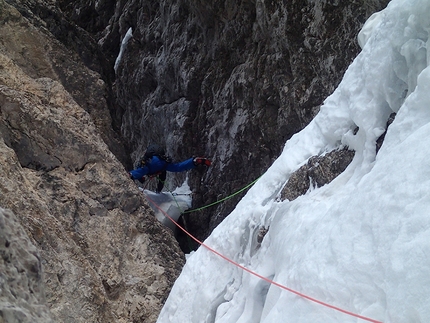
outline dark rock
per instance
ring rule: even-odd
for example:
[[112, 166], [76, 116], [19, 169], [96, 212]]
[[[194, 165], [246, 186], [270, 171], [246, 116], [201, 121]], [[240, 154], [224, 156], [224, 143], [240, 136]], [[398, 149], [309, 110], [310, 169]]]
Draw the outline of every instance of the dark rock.
[[[128, 44], [118, 70], [115, 85], [116, 96], [122, 111], [122, 135], [132, 144], [133, 158], [137, 158], [148, 144], [155, 141], [165, 145], [169, 155], [179, 160], [192, 155], [204, 155], [212, 159], [213, 163], [206, 173], [190, 172], [189, 182], [195, 194], [193, 202], [196, 207], [205, 205], [232, 194], [261, 175], [279, 154], [285, 141], [308, 124], [317, 112], [324, 99], [336, 88], [348, 66], [360, 50], [355, 39], [361, 26], [369, 15], [385, 6], [387, 1], [365, 1], [332, 3], [324, 1], [309, 2], [297, 1], [282, 2], [245, 0], [237, 2], [177, 0], [169, 3], [148, 1], [125, 1], [110, 23], [112, 34], [107, 33], [104, 39], [115, 38], [118, 30], [123, 37], [128, 28], [133, 28], [133, 41]], [[226, 202], [188, 217], [187, 223], [194, 234], [203, 239], [234, 207], [241, 194]], [[184, 181], [184, 175], [168, 175], [168, 181], [172, 187]]]
[[322, 156], [314, 156], [309, 159], [306, 165], [304, 165], [291, 175], [287, 183], [280, 194], [281, 200], [287, 199], [291, 201], [304, 194], [308, 191], [311, 186], [320, 187], [329, 183], [345, 170], [352, 160], [356, 152], [346, 149], [336, 150], [332, 151]]
[[376, 153], [378, 153], [380, 149], [381, 148], [385, 138], [385, 136], [387, 132], [388, 128], [394, 120], [396, 115], [396, 113], [394, 112], [392, 113], [391, 113], [388, 119], [386, 124], [386, 128], [383, 134], [377, 139], [376, 144]]

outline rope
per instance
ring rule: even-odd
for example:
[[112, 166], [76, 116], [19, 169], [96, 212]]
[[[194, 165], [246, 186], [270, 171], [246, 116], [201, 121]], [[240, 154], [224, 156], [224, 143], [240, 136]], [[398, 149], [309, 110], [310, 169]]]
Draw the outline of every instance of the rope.
[[199, 208], [188, 210], [184, 211], [183, 214], [188, 213], [190, 213], [202, 210], [210, 207], [225, 201], [231, 198], [247, 189], [251, 186], [256, 183], [261, 176], [259, 178], [255, 179], [255, 180], [236, 192], [222, 199], [207, 205]]
[[354, 313], [329, 304], [316, 299], [294, 290], [287, 287], [281, 284], [267, 278], [241, 265], [227, 257], [223, 255], [214, 249], [197, 239], [181, 226], [163, 210], [150, 198], [145, 194], [146, 198], [155, 205], [158, 210], [159, 210], [171, 221], [180, 229], [192, 239], [199, 244], [228, 262], [249, 273], [269, 283], [299, 296], [306, 299], [321, 305], [343, 313], [366, 321], [374, 323], [384, 323], [364, 316], [362, 316]]

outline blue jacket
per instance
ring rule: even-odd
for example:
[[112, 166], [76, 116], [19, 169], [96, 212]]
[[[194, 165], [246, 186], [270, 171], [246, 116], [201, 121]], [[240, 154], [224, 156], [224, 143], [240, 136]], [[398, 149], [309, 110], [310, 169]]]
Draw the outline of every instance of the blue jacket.
[[134, 170], [130, 171], [131, 177], [134, 179], [138, 180], [142, 179], [145, 175], [154, 175], [165, 171], [174, 172], [179, 172], [186, 171], [192, 169], [196, 167], [193, 161], [193, 158], [190, 158], [184, 161], [177, 163], [170, 163], [154, 155], [146, 164], [144, 167], [140, 167]]

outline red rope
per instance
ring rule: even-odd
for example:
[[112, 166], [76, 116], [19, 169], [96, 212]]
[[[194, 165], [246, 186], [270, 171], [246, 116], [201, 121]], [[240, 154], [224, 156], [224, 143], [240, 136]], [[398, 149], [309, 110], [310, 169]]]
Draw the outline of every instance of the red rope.
[[155, 205], [155, 207], [159, 210], [180, 229], [191, 238], [199, 244], [220, 257], [243, 270], [271, 284], [304, 298], [316, 303], [343, 313], [366, 321], [374, 323], [384, 323], [364, 316], [362, 316], [354, 313], [329, 304], [296, 291], [267, 278], [245, 267], [225, 256], [220, 253], [199, 240], [192, 235], [180, 225], [163, 210], [150, 198], [145, 194], [146, 198]]

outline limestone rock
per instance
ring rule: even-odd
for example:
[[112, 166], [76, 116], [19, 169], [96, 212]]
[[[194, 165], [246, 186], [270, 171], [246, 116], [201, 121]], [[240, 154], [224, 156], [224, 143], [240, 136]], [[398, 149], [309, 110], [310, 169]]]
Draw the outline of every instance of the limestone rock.
[[304, 194], [308, 191], [311, 186], [320, 187], [331, 182], [333, 180], [343, 172], [351, 162], [355, 154], [353, 150], [344, 149], [334, 150], [322, 156], [314, 156], [309, 159], [308, 162], [291, 175], [287, 183], [280, 194], [281, 200], [287, 199], [291, 201]]
[[[189, 172], [189, 182], [194, 193], [194, 203], [197, 208], [232, 194], [261, 175], [279, 154], [285, 141], [305, 126], [314, 116], [325, 98], [336, 88], [348, 66], [359, 51], [356, 37], [360, 28], [369, 15], [387, 5], [387, 0], [333, 1], [201, 1], [180, 0], [168, 1], [124, 1], [117, 2], [115, 11], [100, 41], [106, 49], [122, 38], [131, 27], [134, 37], [128, 42], [118, 67], [114, 88], [118, 104], [122, 111], [122, 134], [132, 145], [132, 157], [137, 160], [149, 143], [156, 142], [166, 146], [168, 154], [178, 160], [194, 155], [205, 155], [214, 161], [207, 172]], [[241, 195], [241, 194], [215, 207], [187, 215], [186, 221], [193, 233], [202, 240], [233, 209]], [[179, 186], [186, 177], [180, 174], [168, 176], [168, 187]], [[73, 9], [85, 7], [88, 11], [92, 6], [80, 1]], [[86, 23], [75, 14], [76, 23], [84, 27]], [[104, 0], [103, 5], [108, 6], [109, 0]]]
[[109, 68], [108, 60], [90, 34], [70, 22], [59, 9], [49, 1], [40, 0], [32, 1], [10, 0], [6, 2], [0, 0], [0, 32], [2, 39], [0, 46], [0, 52], [14, 61], [27, 74], [34, 79], [46, 77], [61, 83], [77, 103], [91, 115], [99, 133], [110, 149], [123, 164], [130, 166], [131, 162], [127, 152], [127, 147], [116, 131], [119, 126], [115, 124], [111, 117], [110, 111], [115, 108], [110, 83], [112, 79], [113, 67]]
[[[86, 85], [76, 88], [67, 81], [74, 77], [83, 80], [88, 75], [90, 82], [103, 83], [96, 72], [90, 70], [68, 49], [56, 40], [40, 19], [24, 9], [31, 5], [50, 6], [45, 2], [15, 2], [20, 11], [0, 0], [0, 33], [2, 37], [0, 50], [0, 207], [12, 210], [40, 255], [38, 273], [44, 272], [43, 279], [29, 286], [33, 289], [45, 289], [46, 303], [54, 322], [155, 322], [164, 301], [184, 262], [184, 257], [172, 233], [157, 221], [143, 196], [107, 144], [104, 129], [105, 121], [99, 120], [89, 110], [88, 100], [103, 101], [103, 92], [80, 92]], [[41, 302], [40, 314], [49, 319], [49, 313], [44, 311], [42, 299], [35, 294], [34, 298]], [[97, 96], [89, 100], [84, 96], [90, 93]], [[21, 309], [21, 304], [17, 301], [13, 306]], [[60, 71], [71, 73], [63, 78]], [[29, 246], [29, 253], [33, 255], [34, 247]], [[30, 305], [36, 302], [32, 299], [28, 299]], [[58, 63], [63, 58], [65, 66]]]
[[[335, 150], [323, 156], [314, 156], [309, 159], [307, 163], [292, 174], [280, 195], [281, 200], [287, 199], [291, 201], [304, 194], [313, 186], [316, 187], [320, 187], [331, 182], [335, 178], [347, 168], [354, 156], [354, 152], [347, 149], [343, 149], [341, 150]], [[385, 132], [380, 136], [376, 142], [376, 152], [378, 152], [382, 145], [388, 128], [394, 120], [396, 113], [392, 113], [388, 118]]]
[[[38, 18], [29, 14], [32, 21], [50, 32], [88, 66], [101, 73], [108, 88], [98, 87], [93, 91], [95, 83], [82, 78], [74, 79], [69, 68], [61, 74], [67, 89], [92, 115], [103, 116], [102, 120], [94, 119], [101, 126], [105, 141], [117, 156], [123, 156], [107, 128], [111, 121], [102, 112], [106, 104], [101, 101], [88, 99], [104, 95], [112, 117], [111, 122], [131, 146], [133, 160], [137, 160], [149, 143], [156, 142], [166, 146], [168, 154], [178, 160], [194, 155], [204, 155], [215, 161], [208, 172], [190, 172], [189, 182], [194, 192], [194, 206], [202, 206], [232, 194], [262, 174], [278, 155], [284, 142], [302, 128], [312, 119], [324, 99], [335, 89], [347, 67], [359, 51], [356, 36], [366, 18], [386, 5], [389, 0], [331, 1], [295, 1], [282, 2], [257, 0], [231, 1], [192, 1], [186, 0], [164, 1], [105, 0], [95, 1], [60, 1], [48, 5], [42, 0], [27, 2], [9, 0], [23, 12], [39, 12]], [[188, 215], [187, 223], [194, 234], [202, 240], [232, 210], [242, 194], [210, 209]], [[115, 76], [112, 68], [119, 51], [121, 41], [130, 27], [134, 35], [127, 45]], [[183, 174], [168, 176], [168, 188], [182, 184], [185, 178]], [[57, 70], [71, 65], [55, 61]], [[123, 163], [130, 166], [131, 162], [123, 158]]]
[[31, 243], [26, 233], [19, 222], [16, 217], [11, 211], [0, 208], [0, 314], [0, 321], [7, 323], [53, 322], [49, 309], [46, 304], [42, 266], [42, 262], [38, 251], [35, 246]]

